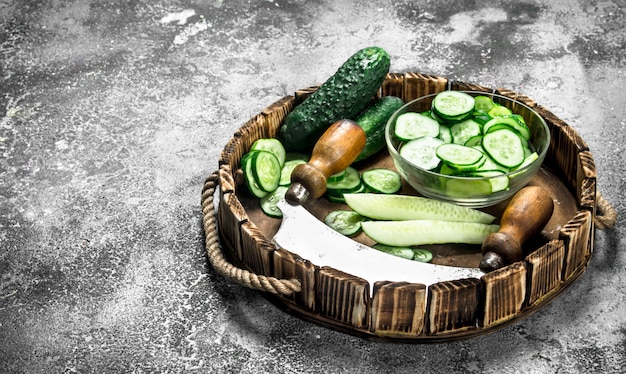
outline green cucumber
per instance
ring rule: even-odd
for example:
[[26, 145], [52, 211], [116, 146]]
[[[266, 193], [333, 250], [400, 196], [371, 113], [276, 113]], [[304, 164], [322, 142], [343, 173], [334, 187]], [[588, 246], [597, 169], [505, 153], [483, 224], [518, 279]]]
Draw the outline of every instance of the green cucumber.
[[350, 208], [360, 214], [369, 218], [381, 220], [417, 220], [421, 219], [449, 221], [457, 221], [481, 223], [490, 223], [496, 220], [494, 216], [485, 212], [475, 209], [441, 201], [418, 196], [392, 194], [390, 195], [367, 193], [357, 194], [347, 193], [343, 195], [346, 203]]
[[397, 246], [391, 246], [380, 243], [376, 243], [371, 247], [385, 253], [409, 260], [413, 259], [415, 254], [413, 249], [405, 246], [401, 247]]
[[442, 221], [432, 220], [410, 220], [406, 221], [365, 221], [361, 223], [361, 228], [367, 236], [378, 243], [394, 246], [406, 246], [432, 244], [459, 243], [470, 244], [481, 244], [487, 235], [498, 231], [500, 225], [465, 222]]
[[286, 116], [279, 130], [278, 137], [288, 151], [301, 150], [306, 150], [312, 147], [327, 128], [333, 123], [340, 119], [356, 117], [370, 102], [377, 93], [389, 71], [390, 63], [389, 54], [382, 48], [373, 46], [361, 49], [347, 59], [331, 77]]
[[385, 128], [387, 122], [394, 112], [405, 104], [399, 97], [391, 96], [385, 96], [376, 99], [369, 104], [364, 111], [353, 120], [362, 127], [366, 134], [366, 143], [360, 154], [357, 157], [354, 162], [357, 162], [368, 158], [386, 147], [385, 140]]
[[307, 161], [304, 159], [291, 159], [286, 161], [285, 161], [281, 169], [279, 184], [281, 186], [287, 186], [291, 184], [291, 175], [295, 167], [300, 164], [305, 164]]

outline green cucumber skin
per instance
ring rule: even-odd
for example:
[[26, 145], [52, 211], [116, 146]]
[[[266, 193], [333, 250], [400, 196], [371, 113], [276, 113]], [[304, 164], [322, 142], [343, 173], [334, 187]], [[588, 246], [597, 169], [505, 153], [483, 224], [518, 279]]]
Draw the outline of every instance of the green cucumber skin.
[[386, 96], [375, 99], [372, 103], [367, 106], [365, 110], [353, 120], [362, 127], [366, 134], [366, 143], [363, 149], [354, 161], [357, 162], [366, 159], [385, 148], [385, 130], [386, 124], [389, 119], [398, 109], [404, 105], [403, 100], [395, 96]]
[[310, 149], [329, 126], [340, 119], [356, 117], [370, 102], [381, 86], [389, 71], [390, 65], [390, 58], [388, 53], [382, 48], [374, 46], [362, 49], [350, 56], [336, 72], [314, 92], [288, 114], [279, 130], [278, 136], [288, 151], [302, 151]]

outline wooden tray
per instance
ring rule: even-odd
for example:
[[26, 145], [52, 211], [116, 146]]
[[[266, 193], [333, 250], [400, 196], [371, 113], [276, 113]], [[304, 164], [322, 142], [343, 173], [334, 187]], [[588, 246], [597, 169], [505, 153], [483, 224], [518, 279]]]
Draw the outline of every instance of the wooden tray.
[[[535, 109], [548, 123], [551, 133], [551, 143], [543, 167], [531, 183], [542, 186], [551, 194], [555, 202], [555, 212], [543, 231], [525, 245], [526, 259], [476, 278], [442, 282], [429, 286], [404, 282], [376, 282], [371, 297], [368, 282], [337, 269], [318, 266], [297, 256], [297, 247], [290, 250], [277, 250], [270, 240], [280, 225], [280, 219], [270, 218], [262, 213], [257, 199], [251, 197], [242, 183], [240, 160], [258, 138], [275, 137], [284, 117], [299, 103], [316, 90], [318, 86], [303, 89], [274, 103], [245, 123], [227, 143], [219, 158], [219, 170], [207, 179], [202, 199], [207, 250], [213, 266], [222, 274], [249, 287], [261, 290], [277, 305], [303, 318], [334, 329], [375, 340], [411, 342], [434, 342], [468, 338], [495, 331], [522, 319], [539, 310], [559, 295], [585, 271], [593, 251], [596, 210], [596, 171], [592, 155], [582, 138], [568, 125], [529, 97], [504, 89], [492, 89], [478, 85], [419, 73], [389, 73], [378, 95], [397, 95], [406, 102], [425, 95], [449, 89], [483, 91], [511, 97]], [[477, 267], [481, 257], [479, 246], [437, 245], [430, 248], [434, 254], [433, 263], [451, 266]], [[331, 209], [341, 207], [322, 198], [306, 206], [320, 219]], [[395, 167], [388, 155], [382, 152], [380, 156], [358, 167], [362, 170], [376, 166]], [[498, 217], [509, 201], [484, 209]], [[219, 186], [219, 204], [216, 221], [212, 195]], [[354, 239], [371, 245], [363, 234]], [[406, 184], [403, 193], [416, 193]]]

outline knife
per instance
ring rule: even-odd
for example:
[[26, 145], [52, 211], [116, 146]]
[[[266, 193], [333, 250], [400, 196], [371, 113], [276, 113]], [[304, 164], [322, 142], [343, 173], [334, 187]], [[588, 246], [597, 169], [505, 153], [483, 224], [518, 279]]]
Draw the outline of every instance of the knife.
[[340, 120], [331, 125], [314, 146], [310, 160], [306, 164], [298, 165], [293, 171], [291, 177], [292, 182], [284, 197], [277, 204], [283, 215], [279, 229], [272, 240], [277, 248], [287, 250], [319, 267], [331, 267], [361, 278], [369, 282], [371, 295], [375, 283], [379, 281], [401, 281], [422, 284], [429, 286], [439, 282], [470, 278], [479, 278], [486, 273], [479, 268], [454, 267], [421, 262], [405, 259], [382, 252], [342, 235], [326, 225], [305, 209], [303, 205], [308, 199], [316, 199], [322, 196], [326, 190], [326, 179], [350, 165], [360, 152], [366, 141], [365, 133], [357, 123], [350, 120]]

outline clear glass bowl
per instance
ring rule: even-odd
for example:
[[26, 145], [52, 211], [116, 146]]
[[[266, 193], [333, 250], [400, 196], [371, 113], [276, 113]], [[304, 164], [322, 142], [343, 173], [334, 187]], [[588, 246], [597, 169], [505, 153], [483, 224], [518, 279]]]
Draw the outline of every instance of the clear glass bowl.
[[[436, 94], [424, 96], [407, 103], [393, 114], [386, 125], [385, 134], [387, 146], [390, 154], [399, 173], [418, 193], [424, 196], [466, 206], [477, 208], [491, 206], [508, 199], [528, 183], [539, 170], [544, 160], [550, 144], [550, 131], [545, 121], [539, 114], [523, 103], [507, 97], [495, 94], [475, 91], [461, 91], [474, 96], [482, 95], [490, 97], [493, 101], [510, 109], [513, 113], [521, 115], [525, 120], [530, 130], [530, 142], [538, 155], [537, 159], [530, 164], [502, 176], [488, 177], [473, 177], [445, 175], [440, 173], [423, 169], [411, 163], [400, 155], [399, 150], [403, 142], [394, 135], [396, 120], [401, 114], [408, 112], [422, 112], [431, 110], [432, 101]], [[487, 183], [491, 183], [493, 178], [504, 178], [508, 178], [508, 188], [490, 193], [481, 192], [482, 188], [472, 188], [472, 186]], [[453, 185], [461, 188], [448, 188]]]

